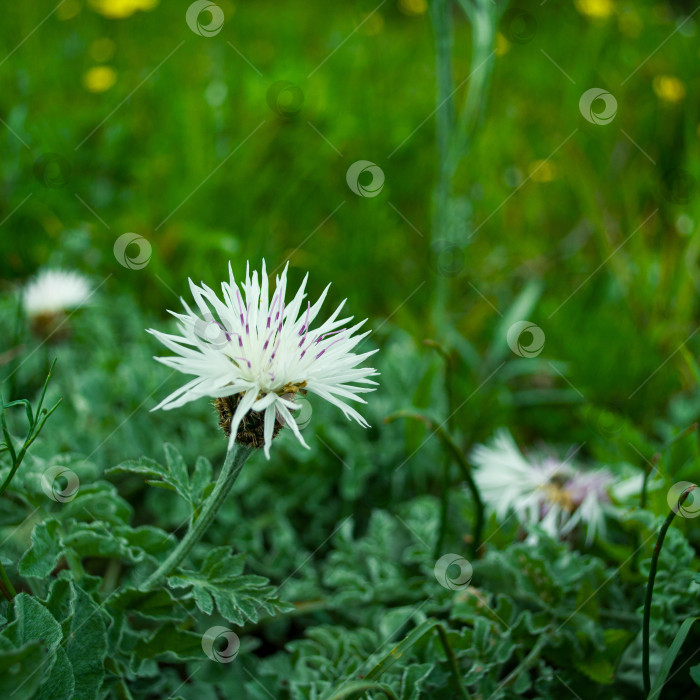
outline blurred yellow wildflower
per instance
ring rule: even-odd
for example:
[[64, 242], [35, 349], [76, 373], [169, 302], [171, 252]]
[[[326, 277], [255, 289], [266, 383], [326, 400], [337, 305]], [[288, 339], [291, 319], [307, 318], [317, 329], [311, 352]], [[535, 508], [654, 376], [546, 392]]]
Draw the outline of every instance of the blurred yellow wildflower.
[[422, 15], [427, 11], [428, 5], [426, 0], [399, 0], [399, 10], [403, 13], [410, 16]]
[[104, 92], [113, 86], [116, 81], [117, 73], [112, 67], [106, 66], [97, 66], [88, 70], [83, 77], [83, 84], [89, 91], [97, 93]]
[[682, 101], [686, 94], [685, 86], [681, 80], [674, 76], [666, 75], [655, 76], [653, 83], [653, 89], [657, 96], [662, 100], [667, 102], [674, 103]]
[[589, 17], [597, 19], [608, 18], [615, 10], [612, 0], [575, 0], [575, 6], [580, 13]]
[[530, 164], [529, 169], [530, 177], [533, 181], [545, 183], [553, 181], [555, 177], [555, 166], [548, 160], [536, 160]]
[[98, 62], [104, 62], [109, 60], [113, 57], [116, 50], [116, 43], [111, 39], [107, 37], [102, 37], [93, 41], [89, 49], [91, 57]]
[[119, 19], [128, 17], [138, 11], [144, 11], [151, 10], [158, 4], [159, 0], [89, 0], [91, 7], [100, 14], [111, 19]]

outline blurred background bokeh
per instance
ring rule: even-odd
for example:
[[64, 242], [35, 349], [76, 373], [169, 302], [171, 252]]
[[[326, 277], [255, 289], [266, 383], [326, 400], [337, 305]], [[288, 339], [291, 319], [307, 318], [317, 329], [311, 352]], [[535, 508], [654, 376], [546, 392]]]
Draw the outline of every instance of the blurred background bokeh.
[[[371, 318], [379, 344], [396, 328], [404, 329], [416, 344], [435, 334], [430, 313], [436, 278], [447, 275], [452, 291], [448, 318], [482, 366], [508, 309], [526, 292], [525, 317], [542, 328], [547, 340], [537, 373], [507, 378], [521, 394], [491, 397], [498, 410], [476, 432], [483, 438], [497, 423], [516, 422], [533, 437], [578, 439], [587, 427], [571, 418], [576, 405], [593, 403], [654, 431], [659, 417], [680, 425], [698, 414], [693, 369], [687, 358], [697, 346], [700, 234], [698, 230], [698, 15], [690, 15], [692, 3], [606, 0], [512, 3], [500, 20], [492, 80], [483, 121], [456, 178], [465, 248], [445, 253], [431, 235], [431, 199], [436, 176], [434, 43], [426, 0], [365, 1], [324, 5], [288, 0], [218, 3], [226, 21], [213, 36], [198, 36], [185, 21], [188, 3], [148, 0], [45, 0], [8, 5], [3, 11], [0, 65], [0, 263], [8, 315], [13, 291], [41, 268], [55, 266], [82, 271], [99, 288], [79, 330], [97, 345], [113, 343], [114, 384], [127, 381], [157, 348], [140, 334], [144, 323], [165, 323], [165, 308], [177, 308], [188, 276], [216, 285], [231, 259], [238, 273], [264, 256], [272, 270], [290, 259], [294, 281], [308, 270], [312, 295], [332, 280], [331, 302], [348, 296], [351, 311]], [[359, 197], [348, 188], [345, 172], [360, 159], [380, 166], [386, 179], [378, 197]], [[153, 248], [148, 266], [134, 271], [116, 262], [112, 246], [127, 231], [143, 236]], [[455, 7], [455, 83], [459, 102], [470, 72], [471, 34], [465, 15]], [[607, 124], [590, 123], [579, 108], [580, 95], [593, 87], [610, 92], [617, 102], [615, 118]], [[17, 372], [22, 384], [40, 386], [51, 351], [43, 349], [43, 364]], [[96, 357], [84, 355], [86, 372]], [[22, 340], [29, 352], [38, 342]]]

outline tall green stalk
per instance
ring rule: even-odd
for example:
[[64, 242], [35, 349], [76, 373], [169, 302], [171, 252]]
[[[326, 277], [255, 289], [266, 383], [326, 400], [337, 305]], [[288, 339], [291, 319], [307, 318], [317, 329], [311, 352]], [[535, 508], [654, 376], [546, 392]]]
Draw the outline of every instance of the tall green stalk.
[[[450, 143], [454, 132], [455, 115], [454, 104], [454, 84], [452, 63], [453, 57], [453, 0], [434, 0], [430, 5], [430, 14], [433, 26], [436, 55], [436, 81], [437, 85], [436, 102], [436, 135], [438, 175], [433, 194], [433, 215], [432, 236], [433, 244], [449, 239], [449, 209], [452, 192], [452, 180], [447, 167]], [[447, 290], [444, 277], [440, 275], [437, 280], [435, 309], [437, 327], [441, 328], [443, 324]]]
[[[455, 246], [461, 252], [466, 245], [469, 237], [459, 235], [459, 213], [454, 194], [454, 178], [460, 163], [468, 153], [482, 117], [493, 65], [496, 28], [499, 10], [493, 0], [458, 0], [470, 22], [472, 35], [472, 56], [467, 88], [462, 109], [458, 116], [455, 107], [455, 93], [453, 65], [454, 43], [453, 13], [456, 6], [454, 0], [433, 0], [430, 4], [430, 15], [433, 27], [436, 53], [436, 78], [437, 82], [436, 107], [436, 131], [438, 175], [433, 194], [432, 244]], [[448, 281], [444, 275], [439, 275], [436, 283], [434, 311], [436, 328], [441, 331], [445, 326], [446, 314], [449, 303]]]
[[215, 518], [219, 510], [228, 497], [245, 463], [252, 452], [252, 448], [234, 443], [227, 453], [224, 464], [214, 489], [207, 499], [197, 520], [193, 522], [185, 536], [173, 551], [151, 576], [140, 587], [142, 591], [152, 590], [162, 584], [166, 577], [170, 574], [181, 564], [192, 548], [201, 538]]
[[667, 531], [677, 512], [682, 506], [692, 491], [697, 487], [694, 483], [684, 491], [678, 499], [676, 509], [672, 509], [662, 525], [653, 551], [645, 597], [642, 638], [643, 646], [642, 669], [645, 696], [649, 694], [651, 688], [649, 663], [650, 645], [650, 618], [654, 584], [660, 554]]
[[482, 123], [495, 55], [495, 40], [497, 28], [498, 14], [496, 3], [491, 0], [458, 0], [468, 18], [472, 28], [472, 57], [468, 87], [462, 109], [450, 145], [448, 156], [448, 172], [453, 178], [462, 159], [468, 154], [477, 130]]

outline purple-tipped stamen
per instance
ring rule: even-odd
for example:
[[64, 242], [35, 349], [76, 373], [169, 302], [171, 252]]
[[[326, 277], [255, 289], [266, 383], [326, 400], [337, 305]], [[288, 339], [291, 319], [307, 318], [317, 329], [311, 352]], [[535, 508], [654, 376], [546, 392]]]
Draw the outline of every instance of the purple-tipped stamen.
[[319, 359], [324, 352], [329, 349], [334, 345], [341, 340], [343, 338], [339, 338], [337, 339], [331, 343], [318, 354], [315, 359]]

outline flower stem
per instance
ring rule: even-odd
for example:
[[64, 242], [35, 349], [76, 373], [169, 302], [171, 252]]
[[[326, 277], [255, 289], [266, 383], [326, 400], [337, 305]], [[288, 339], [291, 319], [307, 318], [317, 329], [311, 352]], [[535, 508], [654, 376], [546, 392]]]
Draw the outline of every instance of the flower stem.
[[220, 508], [229, 495], [232, 488], [245, 463], [252, 452], [252, 448], [235, 443], [227, 453], [225, 461], [213, 491], [208, 498], [198, 518], [192, 523], [187, 533], [174, 550], [150, 577], [140, 587], [142, 591], [149, 591], [162, 584], [163, 580], [179, 566], [193, 547], [200, 539], [206, 531], [216, 516]]
[[[463, 106], [458, 115], [455, 108], [455, 95], [462, 83], [455, 88], [453, 63], [454, 45], [454, 26], [453, 15], [455, 4], [453, 0], [433, 0], [429, 5], [434, 35], [437, 85], [436, 102], [437, 178], [433, 195], [432, 242], [441, 246], [454, 246], [462, 253], [469, 240], [454, 199], [454, 176], [461, 162], [468, 153], [482, 119], [495, 53], [494, 48], [498, 9], [493, 0], [459, 0], [459, 4], [469, 18], [472, 38], [472, 54], [468, 85]], [[436, 329], [443, 329], [449, 302], [449, 291], [446, 276], [441, 274], [436, 280], [434, 313]]]
[[644, 689], [645, 696], [649, 694], [651, 685], [650, 680], [649, 658], [650, 648], [650, 615], [654, 584], [660, 552], [668, 529], [676, 514], [692, 491], [696, 488], [695, 483], [686, 489], [678, 498], [677, 507], [671, 510], [664, 522], [659, 532], [658, 538], [653, 551], [648, 580], [644, 607], [642, 641], [643, 645], [643, 652], [642, 665]]

